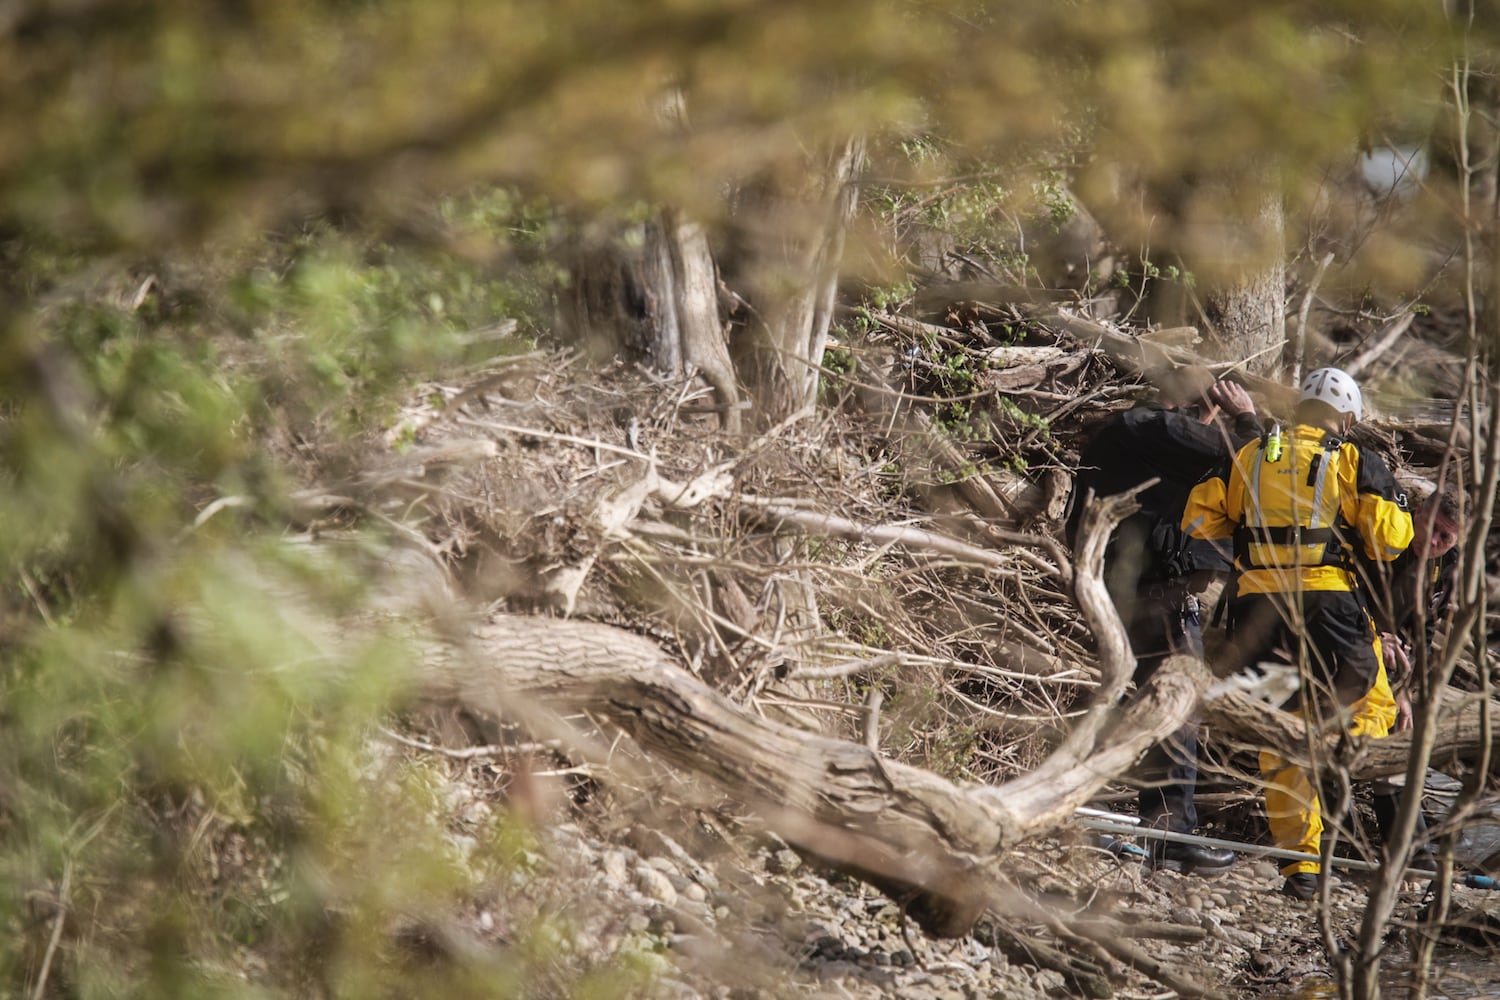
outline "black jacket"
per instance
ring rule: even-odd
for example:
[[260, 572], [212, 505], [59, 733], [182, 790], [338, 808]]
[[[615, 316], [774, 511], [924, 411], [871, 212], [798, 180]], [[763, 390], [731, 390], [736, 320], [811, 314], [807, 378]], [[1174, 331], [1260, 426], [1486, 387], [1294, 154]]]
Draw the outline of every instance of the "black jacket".
[[1417, 644], [1414, 632], [1417, 625], [1419, 604], [1426, 604], [1425, 634], [1421, 638], [1428, 647], [1432, 646], [1436, 629], [1446, 614], [1453, 594], [1459, 550], [1456, 546], [1440, 557], [1427, 560], [1425, 579], [1417, 578], [1422, 560], [1414, 544], [1389, 565], [1389, 573], [1371, 572], [1371, 611], [1382, 631], [1399, 635], [1410, 647]]
[[1161, 481], [1137, 495], [1142, 509], [1119, 525], [1106, 552], [1106, 572], [1111, 592], [1177, 581], [1196, 571], [1229, 572], [1231, 555], [1226, 545], [1189, 538], [1179, 526], [1188, 493], [1200, 479], [1233, 455], [1242, 446], [1263, 431], [1258, 417], [1252, 413], [1239, 414], [1230, 427], [1219, 421], [1203, 425], [1193, 411], [1173, 411], [1146, 404], [1111, 418], [1092, 436], [1081, 457], [1066, 529], [1067, 542], [1073, 546], [1088, 490], [1101, 497], [1120, 493], [1155, 477]]

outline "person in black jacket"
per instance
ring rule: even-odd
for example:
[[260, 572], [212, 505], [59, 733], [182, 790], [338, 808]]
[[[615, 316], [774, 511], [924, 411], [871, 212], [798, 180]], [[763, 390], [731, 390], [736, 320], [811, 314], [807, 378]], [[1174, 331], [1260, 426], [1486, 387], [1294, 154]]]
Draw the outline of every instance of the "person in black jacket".
[[1411, 729], [1410, 684], [1412, 650], [1420, 643], [1427, 651], [1433, 649], [1437, 628], [1446, 616], [1453, 592], [1463, 511], [1458, 491], [1447, 487], [1431, 494], [1412, 512], [1413, 542], [1383, 573], [1366, 568], [1372, 580], [1372, 612], [1380, 628], [1383, 657], [1398, 706], [1397, 730]]
[[[1371, 611], [1379, 627], [1382, 654], [1397, 708], [1395, 731], [1411, 729], [1412, 659], [1418, 644], [1431, 655], [1435, 648], [1438, 628], [1448, 614], [1454, 587], [1464, 510], [1459, 491], [1445, 487], [1429, 495], [1412, 513], [1413, 543], [1383, 572], [1366, 564]], [[1382, 840], [1389, 841], [1405, 780], [1396, 778], [1376, 781], [1372, 791], [1372, 806]], [[1408, 867], [1436, 870], [1434, 846], [1426, 842], [1426, 819], [1419, 811], [1413, 840], [1417, 845]]]
[[[1067, 529], [1068, 544], [1075, 544], [1078, 524], [1087, 496], [1112, 496], [1155, 478], [1160, 481], [1136, 496], [1142, 508], [1118, 526], [1105, 552], [1105, 583], [1126, 628], [1137, 660], [1134, 682], [1142, 685], [1168, 656], [1180, 653], [1204, 656], [1197, 595], [1213, 577], [1230, 571], [1228, 547], [1190, 538], [1181, 530], [1180, 521], [1188, 493], [1196, 482], [1262, 431], [1253, 400], [1240, 384], [1216, 380], [1205, 367], [1187, 366], [1153, 374], [1158, 404], [1139, 406], [1114, 417], [1092, 437], [1081, 457]], [[1198, 824], [1193, 795], [1197, 774], [1197, 719], [1190, 719], [1167, 741], [1149, 750], [1140, 767], [1139, 812], [1143, 823], [1178, 833], [1192, 833]], [[1234, 863], [1234, 852], [1195, 845], [1152, 841], [1153, 863], [1185, 873], [1218, 874]]]

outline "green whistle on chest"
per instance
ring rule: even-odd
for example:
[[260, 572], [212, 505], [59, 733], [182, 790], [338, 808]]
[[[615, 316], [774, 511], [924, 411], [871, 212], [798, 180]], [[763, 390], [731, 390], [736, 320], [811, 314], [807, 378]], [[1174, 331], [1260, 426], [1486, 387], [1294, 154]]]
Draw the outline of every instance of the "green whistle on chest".
[[1281, 429], [1277, 423], [1267, 437], [1264, 447], [1264, 457], [1266, 462], [1274, 463], [1281, 459], [1283, 451], [1283, 445]]

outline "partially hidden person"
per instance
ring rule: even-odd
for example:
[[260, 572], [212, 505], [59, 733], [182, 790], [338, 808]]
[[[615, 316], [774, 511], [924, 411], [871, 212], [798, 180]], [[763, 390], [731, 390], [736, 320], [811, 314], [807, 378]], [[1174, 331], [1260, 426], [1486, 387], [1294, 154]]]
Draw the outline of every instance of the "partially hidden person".
[[[1438, 628], [1448, 615], [1455, 583], [1460, 533], [1466, 510], [1461, 492], [1446, 484], [1428, 495], [1412, 512], [1414, 542], [1396, 560], [1384, 567], [1366, 567], [1365, 581], [1377, 626], [1382, 659], [1395, 699], [1394, 731], [1409, 730], [1412, 726], [1413, 662], [1430, 662], [1437, 652]], [[1374, 782], [1372, 807], [1383, 844], [1390, 842], [1404, 782], [1404, 776]], [[1436, 869], [1435, 850], [1426, 837], [1426, 819], [1419, 810], [1413, 839], [1414, 851], [1406, 866], [1430, 872]]]
[[[1149, 374], [1158, 389], [1154, 403], [1137, 406], [1110, 419], [1091, 439], [1081, 456], [1066, 533], [1072, 546], [1087, 496], [1113, 496], [1154, 479], [1158, 482], [1136, 496], [1141, 508], [1117, 526], [1105, 550], [1105, 584], [1126, 628], [1136, 660], [1134, 683], [1143, 685], [1171, 654], [1187, 654], [1202, 659], [1203, 647], [1198, 595], [1215, 575], [1226, 575], [1231, 567], [1227, 547], [1189, 537], [1181, 528], [1181, 514], [1192, 486], [1262, 430], [1253, 400], [1240, 384], [1217, 380], [1205, 366], [1185, 366]], [[1148, 751], [1139, 768], [1138, 812], [1144, 825], [1176, 833], [1193, 833], [1199, 823], [1193, 797], [1197, 778], [1198, 718], [1192, 717], [1167, 740]], [[1187, 874], [1218, 875], [1235, 863], [1233, 851], [1154, 839], [1149, 844], [1152, 864]]]

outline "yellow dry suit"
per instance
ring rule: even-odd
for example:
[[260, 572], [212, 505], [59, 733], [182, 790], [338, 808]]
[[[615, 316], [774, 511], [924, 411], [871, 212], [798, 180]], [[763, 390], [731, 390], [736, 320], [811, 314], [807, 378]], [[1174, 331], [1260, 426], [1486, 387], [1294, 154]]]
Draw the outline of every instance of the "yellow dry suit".
[[[1231, 670], [1303, 648], [1317, 661], [1335, 701], [1348, 708], [1350, 733], [1377, 738], [1388, 733], [1397, 713], [1373, 625], [1358, 596], [1353, 561], [1356, 544], [1374, 562], [1395, 560], [1412, 541], [1412, 521], [1392, 476], [1379, 456], [1312, 425], [1298, 425], [1285, 434], [1277, 430], [1242, 447], [1229, 466], [1201, 481], [1190, 494], [1181, 526], [1194, 537], [1233, 539], [1237, 593], [1231, 607]], [[1317, 855], [1323, 826], [1316, 786], [1305, 769], [1268, 752], [1261, 754], [1268, 820], [1276, 846]], [[1316, 861], [1291, 862], [1281, 869], [1284, 875], [1320, 870]], [[1309, 698], [1300, 703], [1305, 713], [1314, 708]]]
[[1199, 483], [1189, 495], [1182, 522], [1183, 530], [1197, 538], [1234, 539], [1238, 595], [1356, 589], [1356, 580], [1351, 561], [1353, 544], [1360, 543], [1369, 559], [1386, 563], [1397, 558], [1412, 541], [1411, 517], [1387, 467], [1377, 454], [1362, 452], [1356, 445], [1310, 425], [1299, 425], [1284, 434], [1276, 430], [1243, 446], [1230, 464]]

